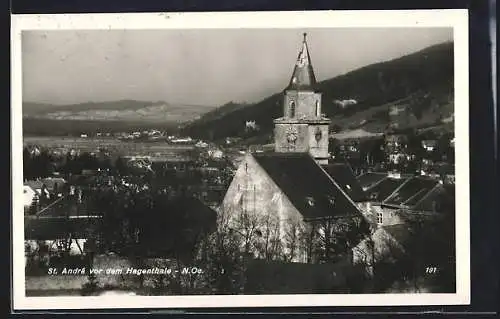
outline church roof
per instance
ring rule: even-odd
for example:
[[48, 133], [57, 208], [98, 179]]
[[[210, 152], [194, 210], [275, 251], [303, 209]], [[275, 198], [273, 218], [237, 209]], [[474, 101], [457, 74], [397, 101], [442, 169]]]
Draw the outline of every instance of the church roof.
[[366, 201], [367, 197], [351, 168], [347, 164], [341, 163], [333, 163], [326, 165], [322, 166], [327, 173], [332, 177], [343, 190], [343, 191], [349, 195], [351, 199], [355, 202]]
[[303, 215], [304, 219], [310, 219], [326, 217], [339, 217], [348, 216], [360, 213], [356, 205], [342, 189], [314, 160], [308, 153], [263, 153], [261, 154], [252, 154], [257, 162], [274, 182], [283, 192], [298, 211]]
[[306, 33], [304, 33], [304, 37], [301, 50], [298, 55], [290, 81], [290, 82], [286, 90], [314, 90], [316, 84], [316, 80], [313, 69], [309, 52], [306, 39]]

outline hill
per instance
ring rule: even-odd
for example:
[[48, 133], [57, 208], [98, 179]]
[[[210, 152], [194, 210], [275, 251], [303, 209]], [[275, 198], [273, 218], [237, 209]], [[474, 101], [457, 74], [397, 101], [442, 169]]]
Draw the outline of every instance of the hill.
[[130, 121], [112, 121], [82, 120], [64, 120], [37, 118], [27, 118], [23, 118], [23, 136], [79, 136], [83, 133], [94, 135], [98, 132], [115, 133], [123, 132], [140, 131], [152, 129], [155, 129], [172, 133], [177, 131], [177, 123], [158, 123]]
[[154, 101], [118, 100], [120, 101], [98, 102], [90, 102], [67, 105], [56, 105], [28, 102], [23, 103], [23, 117], [33, 119], [55, 120], [106, 121], [148, 122], [155, 123], [170, 123], [175, 122], [179, 123], [200, 115], [214, 108], [206, 106], [179, 104], [172, 104], [162, 101]]
[[[401, 128], [438, 125], [452, 119], [453, 109], [454, 65], [453, 43], [448, 42], [430, 47], [394, 60], [370, 65], [318, 83], [318, 88], [323, 92], [322, 110], [332, 121], [332, 130], [337, 131], [355, 128], [363, 128], [369, 131], [383, 131], [393, 124]], [[273, 119], [282, 116], [282, 91], [254, 104], [243, 106], [222, 107], [212, 111], [210, 115], [187, 123], [182, 127], [183, 134], [187, 134], [197, 138], [218, 139], [230, 136], [244, 137], [265, 142], [272, 136]], [[245, 121], [254, 121], [261, 129], [249, 134], [245, 128]]]

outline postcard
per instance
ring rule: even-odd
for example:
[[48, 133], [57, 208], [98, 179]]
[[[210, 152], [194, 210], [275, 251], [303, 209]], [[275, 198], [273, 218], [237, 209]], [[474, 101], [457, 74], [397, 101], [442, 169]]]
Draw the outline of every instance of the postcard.
[[12, 179], [13, 309], [185, 308], [416, 305], [470, 304], [468, 116], [468, 10], [393, 10], [389, 11], [346, 11], [12, 15], [12, 106]]

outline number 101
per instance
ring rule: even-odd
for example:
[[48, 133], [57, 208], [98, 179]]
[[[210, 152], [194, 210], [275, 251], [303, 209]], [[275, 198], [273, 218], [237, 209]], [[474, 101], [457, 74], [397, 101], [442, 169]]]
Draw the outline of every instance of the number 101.
[[437, 273], [437, 267], [426, 267], [426, 273], [429, 274], [433, 274]]

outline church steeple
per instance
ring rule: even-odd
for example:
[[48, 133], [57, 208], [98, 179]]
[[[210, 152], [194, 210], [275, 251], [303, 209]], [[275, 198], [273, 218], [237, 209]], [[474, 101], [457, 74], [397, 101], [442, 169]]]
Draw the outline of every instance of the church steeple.
[[316, 80], [313, 69], [306, 39], [307, 35], [306, 33], [303, 33], [303, 38], [302, 47], [299, 52], [289, 84], [286, 90], [314, 90], [316, 84]]
[[302, 47], [298, 55], [289, 84], [283, 93], [283, 116], [274, 120], [275, 127], [274, 134], [276, 152], [308, 153], [320, 164], [328, 163], [329, 126], [330, 120], [323, 115], [321, 107], [321, 99], [322, 95], [316, 86], [316, 80], [313, 69], [306, 39], [306, 35], [304, 32], [303, 36]]

